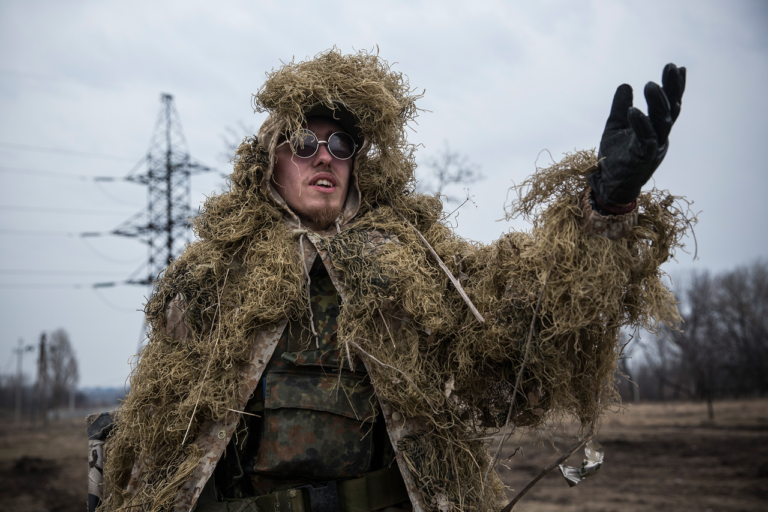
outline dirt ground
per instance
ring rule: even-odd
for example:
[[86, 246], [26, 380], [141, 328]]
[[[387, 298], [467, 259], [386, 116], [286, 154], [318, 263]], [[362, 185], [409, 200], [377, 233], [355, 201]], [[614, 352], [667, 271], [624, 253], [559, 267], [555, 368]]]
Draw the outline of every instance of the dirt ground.
[[84, 420], [68, 420], [50, 424], [47, 428], [32, 429], [28, 424], [20, 428], [10, 424], [0, 425], [0, 511], [33, 512], [83, 512], [86, 507], [87, 463], [87, 439]]
[[[715, 402], [715, 422], [708, 422], [705, 404], [679, 403], [629, 405], [623, 413], [610, 415], [604, 419], [597, 440], [605, 447], [605, 463], [596, 475], [570, 489], [557, 468], [551, 472], [518, 503], [514, 510], [535, 512], [616, 511], [638, 512], [653, 511], [755, 511], [768, 509], [768, 400]], [[85, 508], [87, 443], [82, 421], [62, 421], [43, 429], [0, 424], [0, 511], [59, 512], [82, 512]], [[524, 448], [505, 463], [509, 468], [501, 468], [502, 479], [514, 490], [507, 491], [510, 499], [546, 466], [558, 458], [558, 454], [548, 441], [513, 437], [505, 446], [503, 457], [510, 455], [516, 445]], [[553, 438], [555, 446], [565, 451], [575, 442], [571, 432], [560, 430], [541, 434], [543, 438]], [[566, 464], [579, 467], [584, 456], [581, 449]]]
[[[604, 463], [597, 474], [570, 489], [557, 467], [518, 502], [514, 510], [535, 512], [616, 511], [636, 512], [657, 511], [768, 511], [768, 400], [714, 402], [715, 422], [707, 421], [706, 405], [702, 403], [629, 404], [624, 412], [606, 416], [596, 439], [605, 449]], [[506, 463], [509, 467], [500, 470], [503, 482], [513, 489], [506, 492], [510, 499], [559, 456], [549, 441], [536, 443], [528, 436], [521, 440], [512, 438], [505, 446], [502, 457], [508, 456], [518, 444], [522, 445], [524, 456], [519, 452]], [[547, 434], [554, 438], [554, 445], [565, 452], [577, 441], [561, 431]], [[584, 450], [578, 450], [565, 465], [580, 467], [584, 457]]]

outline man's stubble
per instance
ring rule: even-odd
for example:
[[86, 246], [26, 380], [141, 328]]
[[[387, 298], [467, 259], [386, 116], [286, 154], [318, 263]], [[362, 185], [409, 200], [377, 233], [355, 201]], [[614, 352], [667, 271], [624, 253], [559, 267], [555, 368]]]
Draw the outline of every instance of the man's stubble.
[[326, 200], [323, 206], [310, 213], [310, 220], [317, 230], [324, 230], [330, 228], [338, 218], [341, 212], [341, 207]]

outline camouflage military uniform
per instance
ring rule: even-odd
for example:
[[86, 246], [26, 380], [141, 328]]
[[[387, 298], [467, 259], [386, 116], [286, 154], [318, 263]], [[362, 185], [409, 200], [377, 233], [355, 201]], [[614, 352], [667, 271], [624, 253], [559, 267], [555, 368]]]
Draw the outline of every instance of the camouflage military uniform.
[[[237, 391], [230, 409], [214, 418], [189, 418], [195, 421], [195, 438], [184, 447], [189, 454], [184, 479], [158, 474], [167, 468], [155, 462], [158, 453], [144, 453], [134, 437], [116, 438], [121, 449], [137, 450], [129, 475], [123, 466], [114, 470], [123, 481], [110, 483], [121, 492], [111, 490], [105, 501], [108, 510], [124, 510], [123, 495], [141, 496], [141, 507], [173, 492], [173, 510], [181, 512], [305, 511], [314, 507], [313, 489], [340, 486], [335, 510], [368, 512], [411, 500], [404, 508], [418, 512], [455, 506], [413, 474], [399, 443], [413, 434], [427, 431], [426, 414], [401, 414], [380, 389], [374, 390], [365, 370], [372, 358], [348, 364], [335, 349], [339, 303], [360, 291], [347, 288], [346, 276], [334, 266], [325, 239], [353, 228], [360, 215], [374, 215], [378, 208], [407, 204], [414, 222], [432, 226], [437, 200], [410, 194], [414, 168], [412, 149], [404, 137], [407, 122], [415, 117], [414, 96], [403, 76], [369, 53], [343, 57], [334, 49], [306, 63], [291, 64], [272, 74], [254, 102], [258, 110], [270, 113], [255, 138], [247, 139], [237, 152], [231, 191], [210, 200], [196, 225], [204, 232], [198, 247], [235, 266], [233, 257], [250, 242], [261, 251], [269, 246], [255, 239], [275, 240], [284, 235], [275, 221], [282, 216], [304, 270], [309, 274], [311, 309], [319, 339], [313, 339], [310, 324], [274, 318], [257, 323], [247, 359], [238, 370]], [[309, 231], [281, 194], [273, 173], [282, 135], [301, 126], [301, 117], [319, 106], [331, 109], [323, 115], [349, 127], [344, 130], [358, 140], [346, 198], [337, 220], [327, 231]], [[182, 342], [200, 330], [190, 322], [183, 290], [175, 290], [168, 274], [159, 280], [168, 284], [165, 318], [155, 317], [153, 329], [161, 334], [158, 347], [180, 350], [184, 343], [170, 344], [166, 338]], [[617, 238], [633, 233], [639, 218], [635, 212], [606, 218], [591, 209], [586, 191], [579, 212], [570, 207], [585, 233]], [[382, 231], [397, 215], [409, 223], [394, 207], [360, 234], [366, 236], [364, 257], [373, 259], [387, 243], [397, 243], [396, 234]], [[104, 428], [90, 435], [94, 485], [88, 488], [94, 505], [104, 497], [99, 473], [105, 437]], [[488, 261], [501, 272], [482, 274], [504, 284], [504, 272], [520, 254], [503, 247], [504, 239], [487, 248], [499, 257]], [[191, 249], [179, 258], [192, 269], [214, 266]], [[581, 267], [558, 268], [561, 283], [576, 283]], [[415, 251], [413, 263], [429, 273], [444, 265], [419, 259]], [[550, 276], [551, 264], [543, 258], [533, 274]], [[386, 329], [397, 333], [400, 320], [383, 320]], [[492, 309], [508, 297], [492, 296], [485, 305]], [[236, 222], [252, 221], [247, 230], [232, 229]], [[270, 275], [271, 269], [254, 265], [259, 277]], [[487, 493], [475, 502], [496, 506]], [[464, 492], [485, 492], [484, 481]], [[317, 102], [312, 105], [291, 105], [298, 98]], [[445, 311], [449, 315], [466, 315], [468, 310]], [[125, 414], [116, 427], [135, 419]], [[283, 311], [298, 311], [298, 301]], [[627, 251], [624, 243], [615, 245], [617, 251]], [[173, 438], [171, 449], [183, 448]], [[624, 260], [615, 254], [613, 266]], [[139, 407], [128, 410], [136, 417]], [[177, 355], [187, 362], [184, 350]], [[155, 433], [166, 426], [158, 424]]]
[[[306, 322], [291, 322], [285, 330], [245, 411], [248, 415], [244, 415], [227, 450], [227, 456], [217, 467], [214, 477], [216, 484], [216, 498], [234, 502], [253, 496], [265, 495], [275, 491], [322, 482], [355, 478], [390, 465], [394, 459], [394, 452], [380, 416], [381, 411], [364, 364], [355, 356], [352, 369], [336, 347], [337, 318], [339, 313], [339, 296], [319, 257], [310, 273], [311, 306], [317, 334], [317, 340]], [[411, 510], [410, 504], [405, 503], [398, 507], [383, 510]]]

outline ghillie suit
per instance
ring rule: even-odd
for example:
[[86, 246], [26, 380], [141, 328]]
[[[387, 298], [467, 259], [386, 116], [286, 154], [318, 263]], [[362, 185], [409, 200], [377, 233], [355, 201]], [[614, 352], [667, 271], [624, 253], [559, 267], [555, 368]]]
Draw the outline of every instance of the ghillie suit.
[[[459, 238], [443, 221], [441, 200], [414, 192], [414, 147], [406, 141], [405, 127], [417, 114], [414, 95], [404, 75], [391, 70], [379, 56], [363, 52], [345, 56], [333, 49], [305, 62], [288, 64], [270, 74], [253, 101], [257, 111], [270, 113], [257, 138], [246, 138], [237, 151], [227, 193], [209, 198], [193, 226], [198, 237], [158, 280], [145, 312], [152, 332], [130, 379], [131, 389], [106, 444], [103, 501], [100, 509], [185, 510], [192, 508], [231, 440], [242, 443], [244, 410], [256, 390], [277, 343], [291, 322], [307, 322], [312, 283], [309, 270], [318, 256], [341, 299], [336, 344], [338, 376], [329, 372], [331, 399], [356, 403], [341, 377], [341, 369], [366, 371], [376, 394], [363, 408], [384, 423], [414, 510], [498, 510], [504, 489], [494, 470], [484, 439], [509, 423], [515, 428], [537, 428], [548, 420], [572, 415], [586, 424], [619, 401], [615, 376], [620, 351], [619, 332], [623, 326], [654, 328], [659, 321], [671, 325], [680, 321], [674, 299], [663, 283], [659, 265], [671, 258], [688, 223], [669, 195], [657, 191], [640, 195], [636, 209], [627, 215], [604, 217], [591, 210], [587, 179], [598, 161], [592, 152], [576, 152], [548, 169], [541, 169], [521, 186], [509, 215], [522, 214], [534, 222], [530, 233], [510, 232], [488, 246]], [[348, 199], [335, 227], [325, 232], [306, 231], [286, 206], [271, 183], [277, 135], [291, 132], [304, 124], [304, 106], [341, 100], [357, 117], [365, 141], [355, 161]], [[456, 278], [484, 320], [479, 322], [421, 238], [419, 232]], [[302, 349], [310, 353], [319, 343], [310, 332]]]

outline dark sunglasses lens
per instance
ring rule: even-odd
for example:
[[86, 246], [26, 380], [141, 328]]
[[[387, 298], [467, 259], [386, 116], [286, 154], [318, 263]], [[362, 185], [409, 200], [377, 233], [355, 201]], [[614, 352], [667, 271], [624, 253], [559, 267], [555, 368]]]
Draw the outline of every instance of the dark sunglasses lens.
[[314, 134], [310, 132], [301, 132], [295, 136], [293, 143], [295, 154], [300, 157], [305, 158], [313, 156], [317, 151], [318, 145], [318, 141]]
[[331, 154], [335, 157], [342, 160], [349, 159], [354, 154], [355, 146], [352, 137], [345, 133], [333, 133], [328, 141], [328, 147]]

